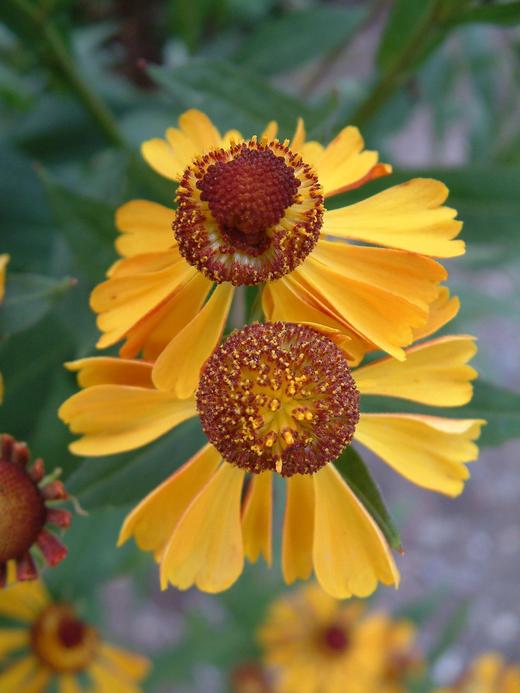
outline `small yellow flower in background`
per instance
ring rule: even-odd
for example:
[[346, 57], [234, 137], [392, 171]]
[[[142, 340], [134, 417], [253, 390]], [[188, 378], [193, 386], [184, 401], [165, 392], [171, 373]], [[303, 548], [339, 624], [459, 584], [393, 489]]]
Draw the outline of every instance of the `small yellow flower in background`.
[[4, 693], [46, 693], [56, 683], [58, 693], [137, 693], [141, 690], [137, 684], [144, 678], [149, 668], [149, 661], [141, 656], [104, 643], [95, 629], [79, 618], [71, 604], [52, 601], [43, 583], [38, 581], [16, 585], [0, 593], [0, 615], [12, 623], [12, 627], [5, 627], [4, 619], [0, 628], [0, 690]]
[[310, 584], [272, 603], [265, 620], [258, 632], [259, 641], [264, 653], [264, 663], [273, 673], [274, 682], [273, 689], [276, 693], [406, 693], [406, 678], [421, 671], [423, 662], [415, 646], [415, 627], [406, 620], [393, 620], [383, 613], [369, 613], [363, 604], [356, 602], [339, 602], [323, 592], [318, 586]]
[[[308, 578], [314, 572], [323, 589], [336, 598], [370, 595], [379, 582], [397, 586], [399, 577], [389, 547], [375, 522], [332, 463], [353, 438], [372, 450], [402, 475], [420, 486], [453, 496], [460, 493], [469, 474], [465, 464], [479, 455], [475, 441], [483, 421], [412, 414], [365, 413], [359, 403], [359, 394], [389, 396], [436, 406], [460, 406], [471, 400], [474, 370], [466, 364], [476, 351], [471, 336], [444, 336], [412, 347], [402, 363], [388, 356], [351, 372], [344, 352], [332, 340], [339, 335], [332, 330], [325, 333], [292, 322], [249, 325], [231, 335], [212, 355], [202, 370], [197, 391], [182, 399], [154, 387], [151, 363], [107, 357], [87, 358], [67, 365], [79, 373], [78, 382], [84, 389], [62, 404], [59, 415], [81, 438], [70, 446], [75, 454], [94, 456], [131, 450], [157, 439], [183, 421], [198, 415], [209, 443], [141, 502], [125, 521], [120, 538], [121, 543], [133, 536], [141, 549], [153, 552], [159, 564], [163, 589], [169, 582], [183, 590], [194, 585], [207, 592], [217, 592], [230, 587], [243, 571], [244, 554], [253, 563], [262, 554], [269, 564], [272, 557], [272, 493], [273, 473], [285, 477], [287, 494], [282, 543], [282, 567], [286, 583]], [[431, 325], [442, 323], [446, 304], [444, 299], [431, 319]]]
[[[5, 279], [7, 267], [8, 261], [9, 263], [10, 256], [6, 254], [0, 254], [0, 306], [4, 298], [5, 292]], [[0, 405], [3, 401], [4, 391], [4, 385], [2, 373], [0, 373]]]
[[231, 693], [274, 693], [268, 674], [265, 670], [259, 663], [253, 661], [243, 663], [234, 668], [230, 676], [230, 681]]
[[[402, 347], [411, 343], [428, 320], [431, 305], [439, 296], [439, 285], [448, 273], [433, 257], [449, 258], [464, 253], [464, 242], [455, 239], [462, 225], [453, 209], [443, 206], [448, 192], [442, 182], [417, 178], [351, 205], [330, 211], [325, 208], [324, 200], [391, 172], [391, 167], [378, 162], [377, 152], [366, 151], [359, 130], [347, 126], [327, 147], [306, 140], [301, 120], [292, 141], [276, 141], [277, 123], [270, 123], [260, 137], [245, 142], [239, 132], [231, 131], [222, 136], [204, 113], [190, 109], [179, 118], [179, 128], [169, 128], [165, 140], [156, 139], [143, 143], [144, 158], [160, 174], [178, 183], [176, 211], [151, 201], [133, 200], [117, 211], [116, 224], [121, 234], [115, 245], [122, 258], [108, 272], [109, 278], [95, 289], [90, 300], [102, 334], [97, 347], [108, 347], [125, 339], [119, 355], [131, 359], [140, 354], [156, 363], [151, 376], [157, 388], [185, 397], [195, 388], [198, 371], [218, 343], [229, 312], [235, 285], [261, 285], [264, 312], [269, 320], [308, 322], [341, 332], [352, 363], [358, 363], [365, 352], [378, 348], [402, 360], [405, 356]], [[185, 367], [177, 368], [181, 358]]]
[[475, 659], [468, 669], [453, 686], [437, 689], [435, 693], [520, 693], [520, 664], [507, 664], [499, 653], [490, 652], [481, 655]]
[[0, 589], [15, 581], [35, 580], [39, 574], [31, 553], [37, 546], [49, 566], [55, 566], [67, 556], [67, 550], [56, 536], [48, 530], [48, 524], [61, 529], [70, 526], [71, 512], [56, 506], [56, 501], [67, 500], [67, 494], [62, 482], [58, 480], [49, 481], [45, 479], [45, 470], [43, 460], [39, 457], [29, 467], [30, 453], [26, 445], [15, 441], [9, 434], [0, 435]]

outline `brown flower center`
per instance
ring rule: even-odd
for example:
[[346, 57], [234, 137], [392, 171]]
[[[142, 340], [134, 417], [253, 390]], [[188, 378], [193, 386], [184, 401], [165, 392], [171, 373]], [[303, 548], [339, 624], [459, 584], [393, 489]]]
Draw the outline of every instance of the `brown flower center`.
[[27, 552], [36, 540], [46, 521], [46, 510], [42, 496], [37, 486], [24, 469], [4, 460], [0, 460], [0, 564], [4, 563], [9, 560], [19, 558]]
[[287, 143], [282, 144], [277, 141], [260, 143], [254, 138], [247, 143], [233, 144], [228, 150], [217, 150], [197, 159], [186, 169], [178, 189], [177, 198], [178, 208], [173, 227], [180, 251], [187, 261], [217, 283], [229, 281], [236, 285], [255, 284], [283, 276], [299, 265], [312, 250], [318, 239], [323, 217], [323, 194], [314, 171], [296, 154], [289, 149]]
[[345, 357], [338, 347], [327, 337], [305, 326], [289, 323], [268, 323], [248, 326], [232, 334], [212, 355], [203, 369], [197, 394], [197, 404], [204, 432], [226, 461], [255, 473], [274, 469], [284, 476], [315, 472], [330, 461], [334, 460], [351, 441], [359, 416], [359, 396]]
[[35, 654], [43, 664], [58, 673], [71, 673], [85, 670], [96, 656], [99, 642], [98, 634], [94, 629], [78, 619], [71, 607], [65, 604], [55, 603], [45, 609], [32, 627], [31, 638], [32, 647]]
[[349, 637], [347, 632], [344, 627], [336, 624], [332, 624], [326, 628], [322, 633], [322, 643], [329, 652], [336, 653], [342, 653], [349, 647]]

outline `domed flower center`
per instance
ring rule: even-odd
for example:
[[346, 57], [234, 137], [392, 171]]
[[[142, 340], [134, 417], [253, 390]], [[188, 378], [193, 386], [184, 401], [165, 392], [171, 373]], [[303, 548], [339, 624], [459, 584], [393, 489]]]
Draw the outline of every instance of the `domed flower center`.
[[286, 165], [283, 158], [268, 150], [260, 151], [244, 147], [241, 153], [229, 162], [218, 162], [210, 166], [202, 180], [196, 185], [201, 191], [201, 200], [207, 201], [212, 214], [222, 228], [239, 242], [252, 246], [259, 246], [265, 239], [265, 231], [280, 221], [286, 208], [293, 203], [300, 182], [294, 174], [293, 169]]
[[229, 281], [236, 285], [255, 284], [281, 277], [299, 265], [312, 250], [318, 239], [323, 217], [323, 194], [315, 173], [302, 159], [288, 148], [288, 144], [259, 142], [254, 138], [247, 143], [233, 144], [228, 150], [217, 150], [197, 159], [186, 169], [178, 189], [177, 198], [178, 208], [173, 227], [180, 251], [187, 261], [217, 283]]
[[349, 647], [349, 637], [344, 627], [336, 624], [332, 624], [326, 628], [322, 633], [322, 642], [327, 650], [334, 653], [342, 653]]
[[226, 461], [254, 473], [273, 469], [284, 476], [312, 473], [336, 458], [351, 441], [359, 416], [359, 395], [345, 357], [338, 347], [327, 337], [305, 326], [288, 323], [268, 323], [248, 326], [234, 333], [214, 352], [203, 369], [197, 393], [197, 404], [204, 432]]
[[11, 559], [17, 559], [23, 556], [30, 548], [36, 540], [46, 521], [46, 510], [42, 496], [37, 486], [23, 468], [5, 460], [0, 460], [0, 565]]
[[71, 673], [85, 670], [96, 656], [99, 639], [96, 631], [92, 628], [78, 619], [71, 607], [65, 604], [54, 603], [45, 609], [33, 626], [31, 640], [33, 651], [43, 664], [56, 672], [63, 673]]

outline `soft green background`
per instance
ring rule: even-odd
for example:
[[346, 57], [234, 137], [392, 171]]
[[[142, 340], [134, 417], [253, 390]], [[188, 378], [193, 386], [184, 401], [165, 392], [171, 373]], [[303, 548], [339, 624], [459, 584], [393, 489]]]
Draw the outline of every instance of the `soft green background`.
[[[507, 602], [518, 570], [514, 547], [520, 545], [511, 513], [520, 497], [515, 444], [496, 449], [520, 433], [519, 306], [520, 131], [519, 48], [520, 2], [475, 2], [463, 0], [400, 0], [385, 2], [321, 2], [309, 0], [179, 0], [144, 2], [125, 0], [8, 0], [0, 10], [0, 252], [10, 253], [6, 300], [0, 311], [0, 370], [5, 376], [6, 398], [0, 413], [0, 429], [28, 442], [49, 468], [61, 467], [69, 488], [90, 516], [78, 516], [66, 540], [72, 555], [61, 567], [46, 574], [53, 590], [75, 600], [118, 641], [152, 654], [157, 663], [146, 690], [227, 690], [227, 675], [234, 664], [257, 655], [253, 632], [269, 600], [282, 590], [277, 563], [270, 574], [260, 566], [250, 569], [234, 589], [219, 597], [159, 593], [149, 559], [131, 548], [113, 548], [123, 513], [196, 450], [202, 437], [192, 422], [137, 453], [89, 461], [75, 459], [66, 451], [70, 436], [56, 418], [56, 407], [76, 388], [62, 366], [64, 361], [94, 353], [96, 331], [87, 296], [114, 257], [114, 208], [131, 197], [146, 197], [169, 204], [175, 188], [146, 168], [138, 152], [141, 141], [162, 134], [187, 107], [204, 109], [222, 130], [237, 127], [247, 136], [259, 132], [271, 118], [279, 122], [282, 136], [290, 136], [299, 115], [304, 116], [309, 135], [325, 142], [348, 122], [361, 126], [368, 146], [396, 165], [395, 182], [416, 175], [433, 175], [445, 181], [451, 190], [450, 202], [464, 220], [468, 255], [450, 263], [451, 287], [461, 295], [463, 310], [450, 328], [479, 334], [481, 348], [477, 360], [481, 373], [474, 400], [463, 415], [488, 419], [481, 444], [495, 451], [485, 454], [464, 499], [439, 502], [374, 466], [407, 552], [402, 591], [382, 597], [386, 609], [406, 610], [424, 625], [425, 648], [437, 662], [432, 676], [443, 678], [457, 672], [471, 654], [493, 647], [513, 652], [520, 635], [518, 605]], [[486, 630], [482, 624], [508, 608], [514, 617]], [[363, 196], [388, 185], [388, 178], [362, 189]], [[418, 683], [414, 690], [430, 690], [429, 681]], [[446, 518], [447, 528], [431, 519]], [[463, 564], [450, 574], [452, 562]]]

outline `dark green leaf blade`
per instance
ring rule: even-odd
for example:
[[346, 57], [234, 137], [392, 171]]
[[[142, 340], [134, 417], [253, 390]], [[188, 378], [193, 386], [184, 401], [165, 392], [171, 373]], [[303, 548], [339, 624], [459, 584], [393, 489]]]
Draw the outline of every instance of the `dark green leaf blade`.
[[386, 507], [379, 488], [370, 473], [361, 456], [352, 446], [348, 446], [335, 463], [338, 470], [348, 484], [359, 498], [380, 528], [391, 547], [397, 550], [402, 550], [400, 535]]

